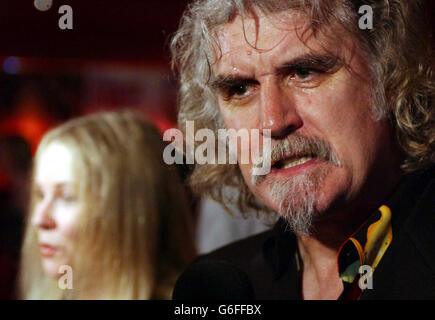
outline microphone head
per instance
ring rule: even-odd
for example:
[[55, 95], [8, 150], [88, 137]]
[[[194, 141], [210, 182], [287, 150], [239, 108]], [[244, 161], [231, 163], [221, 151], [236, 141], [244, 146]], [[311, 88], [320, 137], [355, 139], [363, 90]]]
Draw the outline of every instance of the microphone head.
[[173, 300], [254, 300], [254, 291], [251, 283], [246, 273], [245, 273], [229, 263], [218, 260], [201, 260], [189, 266], [179, 278], [176, 283], [173, 293]]
[[35, 8], [41, 11], [46, 11], [50, 9], [52, 5], [53, 1], [51, 0], [35, 0], [34, 3]]

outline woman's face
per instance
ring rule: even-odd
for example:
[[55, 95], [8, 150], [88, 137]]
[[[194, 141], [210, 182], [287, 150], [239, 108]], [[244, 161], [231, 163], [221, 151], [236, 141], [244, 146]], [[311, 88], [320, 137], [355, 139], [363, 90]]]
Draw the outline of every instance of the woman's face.
[[36, 166], [35, 178], [36, 186], [36, 201], [33, 213], [32, 223], [37, 231], [37, 234], [44, 272], [49, 276], [56, 278], [61, 276], [64, 273], [59, 273], [59, 268], [64, 265], [70, 266], [74, 250], [75, 245], [80, 208], [80, 204], [78, 200], [78, 194], [77, 183], [73, 168], [73, 154], [63, 143], [54, 141], [50, 143], [42, 153]]

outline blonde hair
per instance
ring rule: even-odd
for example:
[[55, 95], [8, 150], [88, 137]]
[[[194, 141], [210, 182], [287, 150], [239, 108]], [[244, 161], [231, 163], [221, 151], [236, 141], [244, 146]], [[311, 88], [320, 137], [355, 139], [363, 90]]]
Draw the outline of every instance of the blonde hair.
[[[183, 131], [186, 120], [195, 121], [195, 130], [208, 128], [216, 131], [224, 126], [213, 89], [210, 84], [215, 79], [212, 68], [214, 53], [219, 53], [218, 27], [233, 20], [236, 15], [246, 17], [256, 9], [266, 13], [283, 12], [287, 10], [297, 10], [306, 14], [309, 19], [312, 33], [320, 42], [319, 34], [325, 35], [329, 41], [334, 39], [338, 44], [343, 42], [342, 36], [351, 36], [362, 54], [369, 70], [372, 94], [372, 109], [374, 118], [379, 119], [387, 117], [390, 121], [391, 127], [405, 156], [402, 168], [405, 172], [412, 172], [426, 167], [435, 162], [435, 110], [432, 106], [434, 88], [433, 63], [429, 26], [426, 19], [422, 0], [278, 0], [197, 0], [192, 2], [184, 14], [179, 29], [173, 37], [171, 45], [173, 67], [178, 70], [180, 75], [179, 106], [179, 126]], [[198, 194], [210, 196], [225, 206], [231, 202], [235, 202], [243, 213], [252, 208], [268, 211], [255, 198], [245, 183], [237, 165], [207, 165], [196, 165], [190, 179], [191, 188]], [[364, 4], [372, 6], [374, 26], [372, 30], [361, 30], [358, 26], [359, 15], [357, 10]], [[239, 188], [239, 196], [235, 201], [223, 193], [224, 187], [229, 185]], [[333, 33], [330, 28], [336, 31], [345, 31]]]
[[23, 246], [19, 282], [21, 299], [55, 299], [59, 298], [84, 299], [89, 288], [98, 288], [101, 299], [169, 299], [177, 275], [195, 256], [192, 225], [183, 187], [174, 168], [163, 163], [162, 153], [165, 146], [159, 133], [153, 126], [133, 113], [124, 111], [94, 114], [69, 121], [52, 130], [45, 135], [38, 149], [35, 160], [35, 168], [46, 147], [53, 142], [61, 142], [73, 152], [79, 189], [78, 198], [83, 204], [79, 226], [79, 236], [72, 259], [73, 277], [73, 290], [59, 290], [56, 281], [43, 274], [36, 232], [30, 221], [35, 203], [35, 191], [32, 191], [31, 204]]

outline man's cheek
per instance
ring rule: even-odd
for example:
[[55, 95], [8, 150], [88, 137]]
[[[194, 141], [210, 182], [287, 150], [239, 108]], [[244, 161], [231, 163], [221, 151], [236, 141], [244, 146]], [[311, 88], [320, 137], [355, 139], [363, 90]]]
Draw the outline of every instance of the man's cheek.
[[239, 167], [241, 171], [243, 177], [245, 181], [249, 184], [250, 178], [251, 166], [248, 164], [239, 164]]

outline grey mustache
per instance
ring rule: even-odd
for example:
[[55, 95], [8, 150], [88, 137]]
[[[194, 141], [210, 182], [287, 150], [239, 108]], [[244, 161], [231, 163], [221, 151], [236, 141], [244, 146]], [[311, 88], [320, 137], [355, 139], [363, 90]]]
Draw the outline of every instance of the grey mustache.
[[340, 165], [340, 164], [330, 144], [322, 139], [307, 137], [300, 135], [293, 134], [278, 142], [272, 144], [271, 153], [271, 162], [272, 166], [281, 160], [290, 158], [291, 157], [296, 157], [309, 156], [318, 158], [322, 160], [330, 162], [336, 165]]
[[[274, 166], [282, 160], [294, 157], [311, 156], [331, 163], [337, 166], [342, 166], [336, 155], [331, 145], [327, 141], [317, 138], [311, 137], [307, 137], [297, 134], [293, 134], [280, 141], [276, 140], [272, 141], [271, 148], [267, 153], [263, 155], [264, 157], [271, 156], [271, 166]], [[251, 175], [251, 181], [253, 185], [259, 185], [265, 178], [265, 176], [255, 175]], [[254, 168], [263, 166], [262, 162], [254, 165]]]

